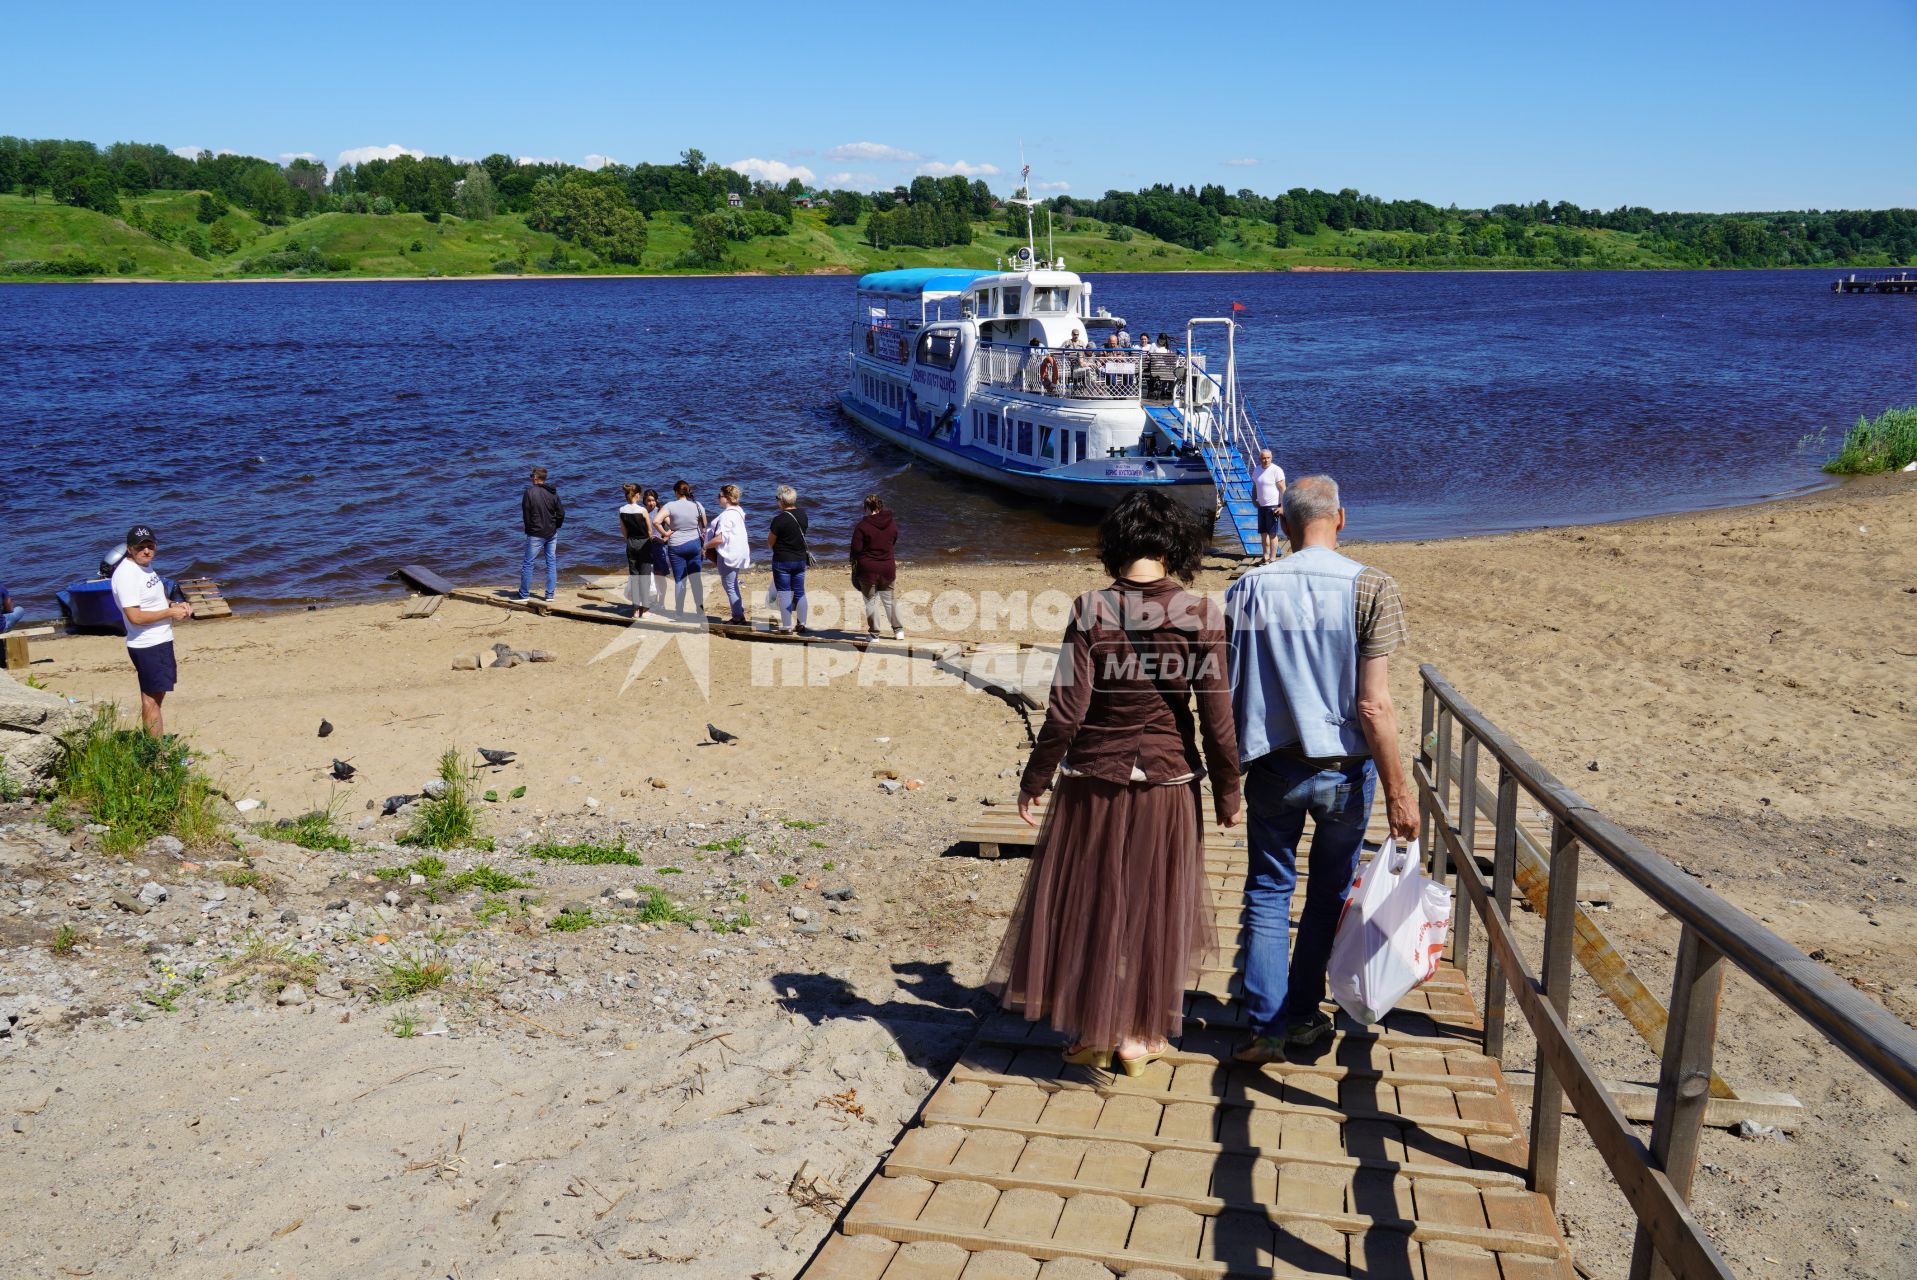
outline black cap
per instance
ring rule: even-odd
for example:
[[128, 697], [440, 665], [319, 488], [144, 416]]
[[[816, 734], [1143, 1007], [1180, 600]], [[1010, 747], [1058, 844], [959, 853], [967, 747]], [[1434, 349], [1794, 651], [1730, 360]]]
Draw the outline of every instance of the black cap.
[[126, 539], [126, 544], [129, 549], [135, 549], [143, 545], [157, 545], [157, 538], [154, 532], [150, 527], [143, 524], [136, 524], [129, 529]]

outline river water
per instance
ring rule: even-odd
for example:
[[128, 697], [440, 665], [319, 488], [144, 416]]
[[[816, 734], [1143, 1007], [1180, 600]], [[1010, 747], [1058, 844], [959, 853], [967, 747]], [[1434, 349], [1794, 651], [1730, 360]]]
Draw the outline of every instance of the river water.
[[[835, 409], [855, 307], [850, 277], [56, 286], [0, 287], [0, 477], [7, 499], [0, 576], [34, 615], [52, 612], [51, 592], [86, 573], [136, 520], [159, 530], [167, 573], [214, 575], [240, 607], [370, 597], [396, 564], [421, 562], [461, 581], [502, 581], [517, 571], [519, 492], [530, 464], [547, 465], [569, 507], [561, 559], [570, 569], [621, 565], [615, 509], [624, 480], [660, 488], [686, 476], [710, 504], [719, 482], [741, 483], [758, 540], [776, 483], [793, 483], [814, 515], [816, 548], [831, 548], [851, 526], [865, 491], [881, 490], [900, 515], [904, 558], [1019, 559], [1078, 554], [1093, 541], [1093, 518], [959, 480], [862, 436]], [[1342, 482], [1354, 537], [1418, 538], [1600, 520], [1751, 501], [1819, 485], [1822, 451], [1801, 440], [1917, 397], [1917, 299], [1834, 297], [1821, 273], [1781, 272], [1095, 275], [1093, 300], [1154, 333], [1241, 303], [1240, 386], [1288, 474], [1328, 471]]]

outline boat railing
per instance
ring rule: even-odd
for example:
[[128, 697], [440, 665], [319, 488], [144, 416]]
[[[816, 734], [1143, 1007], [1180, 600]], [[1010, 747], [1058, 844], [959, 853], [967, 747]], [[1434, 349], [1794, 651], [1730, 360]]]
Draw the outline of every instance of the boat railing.
[[863, 331], [862, 336], [855, 338], [855, 343], [863, 348], [866, 354], [875, 358], [902, 365], [908, 362], [911, 350], [912, 336], [904, 322], [894, 319], [858, 325], [857, 328]]
[[1122, 348], [1050, 347], [982, 342], [977, 349], [976, 367], [979, 386], [1031, 394], [1100, 401], [1168, 398], [1182, 376], [1182, 359], [1175, 353]]

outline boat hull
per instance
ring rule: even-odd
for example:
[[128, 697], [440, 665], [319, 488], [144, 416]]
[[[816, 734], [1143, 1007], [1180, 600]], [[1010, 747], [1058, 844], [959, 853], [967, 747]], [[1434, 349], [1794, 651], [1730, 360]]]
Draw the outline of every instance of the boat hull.
[[[1051, 472], [1031, 472], [1003, 468], [943, 446], [873, 415], [850, 391], [839, 395], [841, 409], [853, 423], [876, 437], [951, 472], [998, 485], [1029, 496], [1100, 510], [1113, 507], [1127, 494], [1142, 488], [1162, 489], [1182, 504], [1209, 517], [1214, 514], [1218, 501], [1214, 482], [1202, 461], [1187, 459], [1126, 459], [1114, 464], [1077, 464], [1077, 468], [1061, 468]], [[1096, 473], [1122, 470], [1140, 472], [1135, 477]]]

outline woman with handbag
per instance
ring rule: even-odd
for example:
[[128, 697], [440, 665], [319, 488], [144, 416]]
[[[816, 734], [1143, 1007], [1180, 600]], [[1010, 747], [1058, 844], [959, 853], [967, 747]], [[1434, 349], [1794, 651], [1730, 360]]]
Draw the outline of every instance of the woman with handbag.
[[781, 485], [776, 492], [778, 510], [771, 520], [768, 535], [773, 583], [780, 611], [779, 632], [783, 634], [805, 634], [807, 615], [805, 572], [811, 560], [807, 539], [810, 519], [797, 509], [797, 491], [789, 485]]
[[741, 503], [741, 489], [735, 484], [725, 484], [720, 489], [722, 509], [710, 526], [706, 549], [717, 565], [719, 577], [730, 607], [729, 623], [736, 626], [748, 623], [739, 584], [739, 574], [751, 564], [749, 536]]
[[1055, 788], [1023, 891], [989, 979], [1004, 1004], [1067, 1034], [1066, 1062], [1140, 1074], [1182, 1029], [1183, 996], [1213, 940], [1203, 862], [1200, 781], [1209, 769], [1215, 815], [1222, 826], [1237, 825], [1242, 803], [1220, 608], [1180, 587], [1191, 580], [1211, 539], [1200, 517], [1160, 491], [1145, 489], [1122, 500], [1099, 527], [1100, 559], [1115, 581], [1078, 599], [1065, 635], [1042, 731], [1022, 776], [1018, 809], [1029, 824], [1040, 793]]

